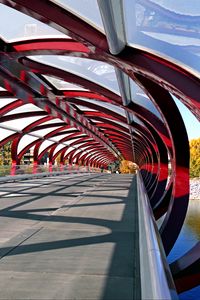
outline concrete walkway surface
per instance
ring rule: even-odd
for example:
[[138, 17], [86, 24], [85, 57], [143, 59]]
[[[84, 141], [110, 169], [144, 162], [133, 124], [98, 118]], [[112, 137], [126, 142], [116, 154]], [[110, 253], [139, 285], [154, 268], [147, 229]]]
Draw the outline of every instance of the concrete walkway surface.
[[140, 299], [139, 258], [137, 209], [135, 179], [134, 175], [104, 174], [82, 175], [51, 177], [4, 184], [0, 188], [0, 224], [1, 228], [0, 239], [0, 299], [92, 299], [122, 300], [131, 299]]

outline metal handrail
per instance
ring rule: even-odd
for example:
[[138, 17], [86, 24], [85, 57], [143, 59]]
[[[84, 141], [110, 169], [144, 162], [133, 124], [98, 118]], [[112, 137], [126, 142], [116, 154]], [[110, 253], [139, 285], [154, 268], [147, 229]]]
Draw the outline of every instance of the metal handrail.
[[58, 172], [69, 171], [67, 172], [76, 171], [83, 172], [81, 171], [87, 172], [91, 172], [89, 171], [96, 172], [101, 172], [100, 168], [91, 167], [87, 166], [81, 166], [73, 164], [63, 165], [39, 165], [29, 164], [31, 165], [23, 164], [19, 165], [1, 165], [0, 168], [0, 177], [2, 176], [13, 175], [30, 174], [41, 173], [48, 172], [46, 173]]
[[141, 299], [150, 300], [155, 299], [159, 300], [178, 299], [174, 283], [169, 266], [167, 262], [161, 239], [153, 214], [152, 210], [150, 206], [149, 200], [140, 172], [137, 172], [136, 176], [137, 180], [137, 185], [139, 222], [139, 241], [140, 263], [141, 291]]
[[34, 165], [17, 165], [13, 166], [9, 165], [7, 166], [0, 166], [0, 182], [18, 181], [19, 180], [38, 178], [44, 177], [61, 175], [68, 174], [82, 174], [99, 173], [102, 171], [98, 168], [88, 167], [74, 165], [56, 166], [50, 166], [38, 165], [37, 165], [36, 169]]

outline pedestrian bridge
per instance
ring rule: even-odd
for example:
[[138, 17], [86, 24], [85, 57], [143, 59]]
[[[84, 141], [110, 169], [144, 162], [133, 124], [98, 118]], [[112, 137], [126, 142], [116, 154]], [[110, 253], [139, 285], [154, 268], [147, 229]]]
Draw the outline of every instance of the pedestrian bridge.
[[[176, 298], [178, 294], [197, 286], [200, 282], [200, 241], [186, 253], [179, 257], [169, 266], [166, 259], [176, 242], [183, 226], [189, 202], [189, 181], [190, 153], [188, 137], [180, 107], [188, 108], [195, 118], [200, 121], [200, 31], [200, 1], [137, 0], [133, 1], [125, 0], [0, 0], [0, 191], [1, 221], [0, 298], [17, 299], [141, 299], [167, 299]], [[102, 174], [92, 172], [101, 170], [114, 172], [124, 163], [137, 165], [137, 175]], [[77, 175], [79, 166], [83, 172]], [[55, 172], [56, 164], [60, 168]]]

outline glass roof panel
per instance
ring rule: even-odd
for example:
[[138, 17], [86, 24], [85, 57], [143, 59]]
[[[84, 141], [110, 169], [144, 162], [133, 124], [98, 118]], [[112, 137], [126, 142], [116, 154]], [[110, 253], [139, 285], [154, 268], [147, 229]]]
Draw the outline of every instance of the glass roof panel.
[[139, 124], [144, 126], [144, 125], [140, 119], [139, 121], [139, 118], [133, 114], [129, 114], [129, 117], [132, 122], [135, 122]]
[[1, 108], [7, 105], [16, 101], [18, 99], [14, 98], [16, 99], [12, 98], [0, 98], [0, 108]]
[[3, 128], [0, 127], [0, 133], [1, 131], [0, 139], [1, 141], [7, 137], [13, 134], [14, 132], [10, 130]]
[[[112, 121], [111, 119], [112, 123], [114, 123], [126, 128], [128, 128], [128, 125], [117, 120], [112, 119]], [[111, 120], [108, 118], [103, 118], [105, 121], [102, 121], [106, 123], [106, 119], [107, 120]], [[94, 121], [95, 122], [96, 122], [95, 118]]]
[[66, 149], [65, 155], [69, 154], [68, 153], [74, 149], [75, 148], [69, 147]]
[[91, 118], [89, 119], [95, 123], [102, 123], [104, 122]]
[[49, 146], [55, 143], [54, 141], [46, 140], [44, 140], [39, 149], [39, 154], [45, 149]]
[[6, 91], [6, 89], [4, 89], [4, 88], [0, 86], [0, 91]]
[[33, 136], [26, 134], [28, 135], [24, 135], [20, 140], [17, 151], [18, 153], [18, 155], [21, 151], [22, 150], [28, 145], [37, 140], [38, 140], [38, 137]]
[[88, 102], [88, 103], [92, 103], [97, 105], [100, 106], [101, 106], [117, 113], [120, 115], [125, 117], [126, 116], [125, 113], [124, 109], [118, 106], [105, 102], [91, 99], [80, 97], [78, 98], [81, 99]]
[[69, 134], [64, 133], [64, 134], [56, 136], [51, 138], [51, 140], [53, 140], [57, 142], [66, 137], [70, 135], [72, 133], [67, 133]]
[[153, 103], [142, 90], [134, 81], [130, 80], [131, 92], [132, 101], [144, 107], [154, 114], [160, 119], [162, 120], [162, 118], [159, 112]]
[[27, 112], [42, 111], [43, 111], [43, 110], [36, 106], [32, 104], [27, 104], [23, 105], [7, 113], [6, 115], [10, 115], [15, 114]]
[[67, 38], [67, 35], [66, 35], [47, 25], [31, 17], [20, 12], [5, 5], [0, 4], [0, 29], [1, 27], [0, 37], [4, 40], [8, 42], [12, 42], [20, 40], [25, 40], [30, 39], [50, 37]]
[[[70, 145], [73, 141], [73, 139], [70, 143], [70, 141], [64, 142], [65, 145]], [[87, 141], [89, 141], [93, 142], [94, 140], [88, 137]], [[73, 149], [78, 146], [76, 145], [72, 147], [69, 148]], [[85, 136], [86, 135], [80, 137], [80, 138]], [[82, 143], [82, 145], [83, 145], [83, 144]]]
[[86, 106], [78, 105], [75, 104], [77, 108], [81, 110], [82, 111], [88, 111], [93, 112], [97, 112], [97, 110], [92, 109]]
[[[63, 143], [66, 145], [69, 145], [73, 143], [74, 142], [74, 138], [78, 138], [76, 137], [78, 136], [75, 137], [71, 140], [69, 140]], [[80, 138], [87, 136], [85, 134], [82, 134], [78, 135], [79, 139]]]
[[37, 116], [39, 117], [34, 117], [22, 118], [14, 120], [6, 121], [7, 122], [3, 122], [1, 123], [7, 126], [7, 127], [17, 131], [22, 130], [27, 126], [38, 120], [42, 118], [41, 116]]
[[82, 146], [85, 144], [81, 143], [83, 144], [79, 143], [81, 144], [77, 144], [73, 147], [76, 148], [82, 147], [81, 148], [81, 149], [85, 148]]
[[82, 88], [82, 87], [65, 81], [51, 76], [45, 75], [42, 76], [45, 77], [56, 89], [61, 90], [74, 90], [89, 91], [86, 89]]
[[164, 8], [172, 12], [174, 12], [178, 14], [194, 16], [199, 16], [200, 11], [199, 4], [199, 0], [186, 1], [184, 0], [179, 1], [169, 0], [150, 0], [154, 3], [160, 5]]
[[200, 134], [200, 123], [197, 119], [192, 113], [178, 98], [171, 94], [182, 116], [187, 132], [189, 140], [199, 138]]
[[115, 93], [120, 94], [114, 67], [106, 63], [85, 58], [76, 57], [68, 56], [44, 55], [39, 55], [35, 56], [27, 56], [32, 60], [52, 66], [72, 73], [82, 77], [98, 84], [107, 88]]
[[200, 73], [200, 63], [197, 64], [197, 60], [200, 55], [200, 0], [190, 0], [192, 1], [184, 0], [179, 1], [169, 0], [151, 0], [147, 1], [135, 0], [136, 1], [128, 0], [124, 0], [125, 23], [127, 40], [128, 44], [141, 49], [147, 49], [154, 53], [167, 58], [176, 63], [178, 63], [196, 73], [195, 69]]
[[58, 145], [55, 149], [53, 155], [54, 155], [60, 150], [65, 147], [67, 146], [63, 144], [58, 144]]
[[82, 151], [82, 152], [79, 157], [79, 159], [81, 159], [83, 155], [87, 154], [87, 152], [86, 151]]
[[66, 125], [66, 123], [61, 120], [57, 118], [54, 118], [54, 119], [47, 121], [41, 124], [44, 125], [45, 125], [57, 123], [63, 123], [63, 125]]
[[81, 18], [86, 20], [87, 23], [89, 23], [93, 26], [102, 31], [104, 31], [103, 25], [100, 13], [98, 6], [97, 0], [75, 0], [77, 1], [71, 0], [50, 0], [53, 2], [72, 12], [74, 14]]
[[80, 149], [76, 149], [76, 150], [73, 155], [74, 156], [78, 153], [83, 151]]
[[87, 158], [87, 157], [91, 155], [90, 159], [91, 158], [95, 156], [99, 156], [98, 155], [97, 153], [91, 154], [93, 153], [87, 153], [87, 154], [85, 158], [86, 160]]
[[58, 128], [60, 128], [60, 126], [56, 126], [56, 127], [47, 128], [34, 131], [34, 134], [39, 136], [42, 137], [43, 137], [47, 134]]

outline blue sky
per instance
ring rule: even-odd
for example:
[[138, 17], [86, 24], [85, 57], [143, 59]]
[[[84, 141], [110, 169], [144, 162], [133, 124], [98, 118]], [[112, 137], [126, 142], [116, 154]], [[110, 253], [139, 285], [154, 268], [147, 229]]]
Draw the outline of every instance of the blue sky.
[[197, 119], [190, 111], [186, 106], [181, 103], [181, 101], [174, 99], [180, 111], [186, 127], [188, 135], [189, 140], [193, 139], [200, 138], [200, 123]]

